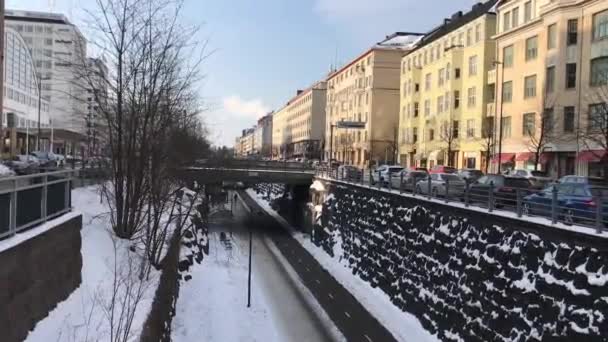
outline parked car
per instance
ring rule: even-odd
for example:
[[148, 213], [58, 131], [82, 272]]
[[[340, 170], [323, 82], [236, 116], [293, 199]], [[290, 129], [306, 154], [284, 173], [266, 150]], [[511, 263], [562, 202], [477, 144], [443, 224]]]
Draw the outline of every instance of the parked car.
[[419, 180], [416, 184], [416, 192], [429, 195], [428, 177], [430, 177], [431, 181], [430, 191], [433, 197], [446, 196], [446, 188], [448, 197], [460, 197], [458, 198], [464, 197], [465, 181], [456, 175], [449, 173], [431, 173], [427, 178]]
[[528, 178], [536, 189], [541, 189], [545, 188], [547, 184], [551, 183], [553, 180], [546, 172], [540, 171], [520, 169], [510, 170], [509, 176]]
[[561, 177], [558, 181], [558, 183], [573, 183], [588, 184], [604, 186], [608, 186], [608, 182], [606, 179], [599, 177], [577, 176], [578, 175], [569, 175]]
[[488, 203], [490, 187], [493, 186], [494, 202], [495, 207], [500, 207], [505, 205], [514, 206], [516, 205], [517, 197], [517, 189], [523, 191], [522, 196], [527, 196], [533, 192], [533, 185], [527, 178], [519, 177], [513, 177], [496, 174], [487, 174], [469, 186], [469, 197], [471, 202]]
[[5, 164], [19, 175], [29, 174], [35, 172], [39, 169], [40, 165], [39, 160], [35, 156], [29, 155], [17, 155]]
[[58, 156], [51, 152], [38, 151], [34, 151], [29, 154], [37, 158], [40, 164], [40, 166], [45, 167], [52, 167], [57, 166], [60, 164], [61, 160]]
[[453, 174], [457, 173], [457, 169], [453, 167], [449, 166], [439, 165], [435, 165], [437, 166], [432, 167], [429, 171], [430, 174], [439, 173]]
[[362, 179], [363, 174], [361, 170], [353, 166], [349, 165], [343, 165], [339, 167], [338, 168], [338, 178], [341, 179], [354, 182], [360, 182]]
[[390, 179], [392, 174], [397, 173], [404, 169], [402, 166], [396, 165], [382, 165], [377, 168], [372, 173], [371, 184], [375, 184], [379, 181], [383, 185], [387, 184]]
[[457, 175], [464, 180], [470, 183], [474, 182], [483, 176], [485, 174], [481, 171], [476, 169], [462, 169], [458, 171]]
[[529, 195], [524, 198], [523, 210], [524, 214], [551, 217], [552, 213], [553, 189], [555, 185], [557, 192], [557, 210], [558, 218], [566, 223], [571, 224], [581, 221], [588, 221], [595, 222], [597, 207], [596, 199], [599, 197], [606, 200], [602, 202], [602, 215], [603, 225], [606, 226], [608, 222], [608, 186], [600, 186], [582, 183], [569, 182], [571, 183], [561, 183], [548, 186], [542, 191]]
[[[402, 189], [405, 191], [413, 192], [417, 182], [422, 179], [426, 178], [428, 176], [428, 172], [415, 169], [404, 169], [399, 172], [391, 174], [391, 187], [398, 189], [402, 186]], [[401, 185], [401, 180], [403, 182]]]

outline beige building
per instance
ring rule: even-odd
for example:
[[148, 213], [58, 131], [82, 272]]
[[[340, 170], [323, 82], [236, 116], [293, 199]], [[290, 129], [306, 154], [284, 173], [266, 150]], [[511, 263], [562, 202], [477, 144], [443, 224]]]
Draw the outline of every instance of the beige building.
[[255, 128], [250, 128], [248, 129], [244, 129], [241, 136], [236, 138], [235, 145], [235, 156], [237, 157], [244, 158], [252, 156], [255, 154], [254, 148]]
[[[399, 70], [402, 56], [414, 47], [421, 35], [414, 33], [396, 33], [375, 45], [335, 72], [328, 77], [327, 104], [327, 118], [325, 130], [325, 159], [334, 159], [349, 164], [361, 166], [382, 163], [394, 163], [396, 159], [396, 146], [399, 110]], [[337, 128], [339, 121], [364, 123], [364, 128], [360, 129]]]
[[325, 116], [327, 83], [323, 81], [317, 83], [305, 90], [298, 90], [296, 96], [289, 100], [285, 106], [273, 114], [272, 121], [272, 150], [274, 159], [290, 159], [294, 158], [315, 159], [321, 157], [321, 146], [325, 131]]
[[493, 115], [494, 87], [487, 82], [488, 72], [493, 67], [495, 59], [495, 43], [491, 38], [495, 34], [496, 14], [491, 11], [497, 0], [476, 4], [466, 14], [459, 11], [424, 36], [415, 49], [402, 58], [401, 65], [401, 110], [399, 130], [399, 161], [403, 166], [431, 168], [436, 165], [446, 165], [462, 168], [485, 169], [489, 153], [488, 143], [492, 135], [487, 132], [488, 115]]
[[[608, 1], [594, 0], [511, 0], [498, 3], [498, 31], [496, 37], [499, 64], [496, 71], [497, 89], [497, 116], [503, 120], [497, 120], [498, 136], [502, 135], [501, 153], [500, 157], [502, 168], [532, 168], [536, 165], [556, 176], [571, 174], [606, 176], [606, 138], [590, 139], [589, 132], [596, 128], [599, 121], [606, 125], [606, 103], [608, 74]], [[498, 164], [498, 148], [494, 161]]]

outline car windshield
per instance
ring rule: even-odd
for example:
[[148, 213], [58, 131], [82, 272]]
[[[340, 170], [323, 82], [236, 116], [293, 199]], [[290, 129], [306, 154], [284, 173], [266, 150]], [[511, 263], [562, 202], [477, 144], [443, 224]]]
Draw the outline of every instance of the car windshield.
[[531, 171], [531, 175], [537, 177], [546, 177], [548, 176], [546, 172], [538, 171]]
[[423, 178], [427, 176], [427, 173], [425, 172], [411, 172], [410, 175], [411, 177], [416, 178]]
[[505, 185], [510, 187], [521, 188], [526, 188], [530, 187], [530, 181], [526, 179], [522, 178], [507, 178], [505, 181]]
[[390, 173], [393, 173], [398, 172], [404, 169], [402, 168], [404, 167], [390, 167], [389, 170]]
[[445, 166], [447, 167], [443, 167], [444, 172], [447, 173], [454, 173], [458, 170], [453, 167]]
[[463, 182], [462, 181], [458, 176], [451, 174], [442, 174], [441, 177], [444, 180], [459, 182]]

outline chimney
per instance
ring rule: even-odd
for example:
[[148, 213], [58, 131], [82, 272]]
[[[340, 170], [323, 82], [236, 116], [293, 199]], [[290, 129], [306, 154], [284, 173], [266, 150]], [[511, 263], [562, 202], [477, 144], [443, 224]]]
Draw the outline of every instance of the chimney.
[[475, 3], [472, 7], [473, 12], [474, 11], [478, 9], [481, 5], [482, 7], [482, 3], [480, 2]]
[[459, 19], [463, 15], [462, 11], [457, 11], [459, 12], [454, 13], [451, 18], [452, 21]]
[[450, 23], [451, 20], [448, 18], [444, 18], [444, 20], [443, 24], [445, 25], [449, 23]]
[[296, 96], [301, 95], [299, 94], [303, 93], [303, 90], [298, 89], [296, 93]]

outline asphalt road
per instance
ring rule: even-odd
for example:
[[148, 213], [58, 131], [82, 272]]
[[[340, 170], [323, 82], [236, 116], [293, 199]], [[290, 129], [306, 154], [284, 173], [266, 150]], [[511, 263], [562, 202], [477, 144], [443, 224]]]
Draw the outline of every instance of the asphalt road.
[[298, 274], [302, 282], [310, 291], [331, 319], [349, 342], [361, 341], [366, 342], [383, 342], [396, 341], [393, 335], [372, 315], [328, 272], [323, 268], [309, 252], [305, 249], [273, 218], [265, 213], [262, 208], [242, 190], [240, 196], [257, 215], [253, 215], [253, 226], [261, 230], [270, 237], [287, 260]]

